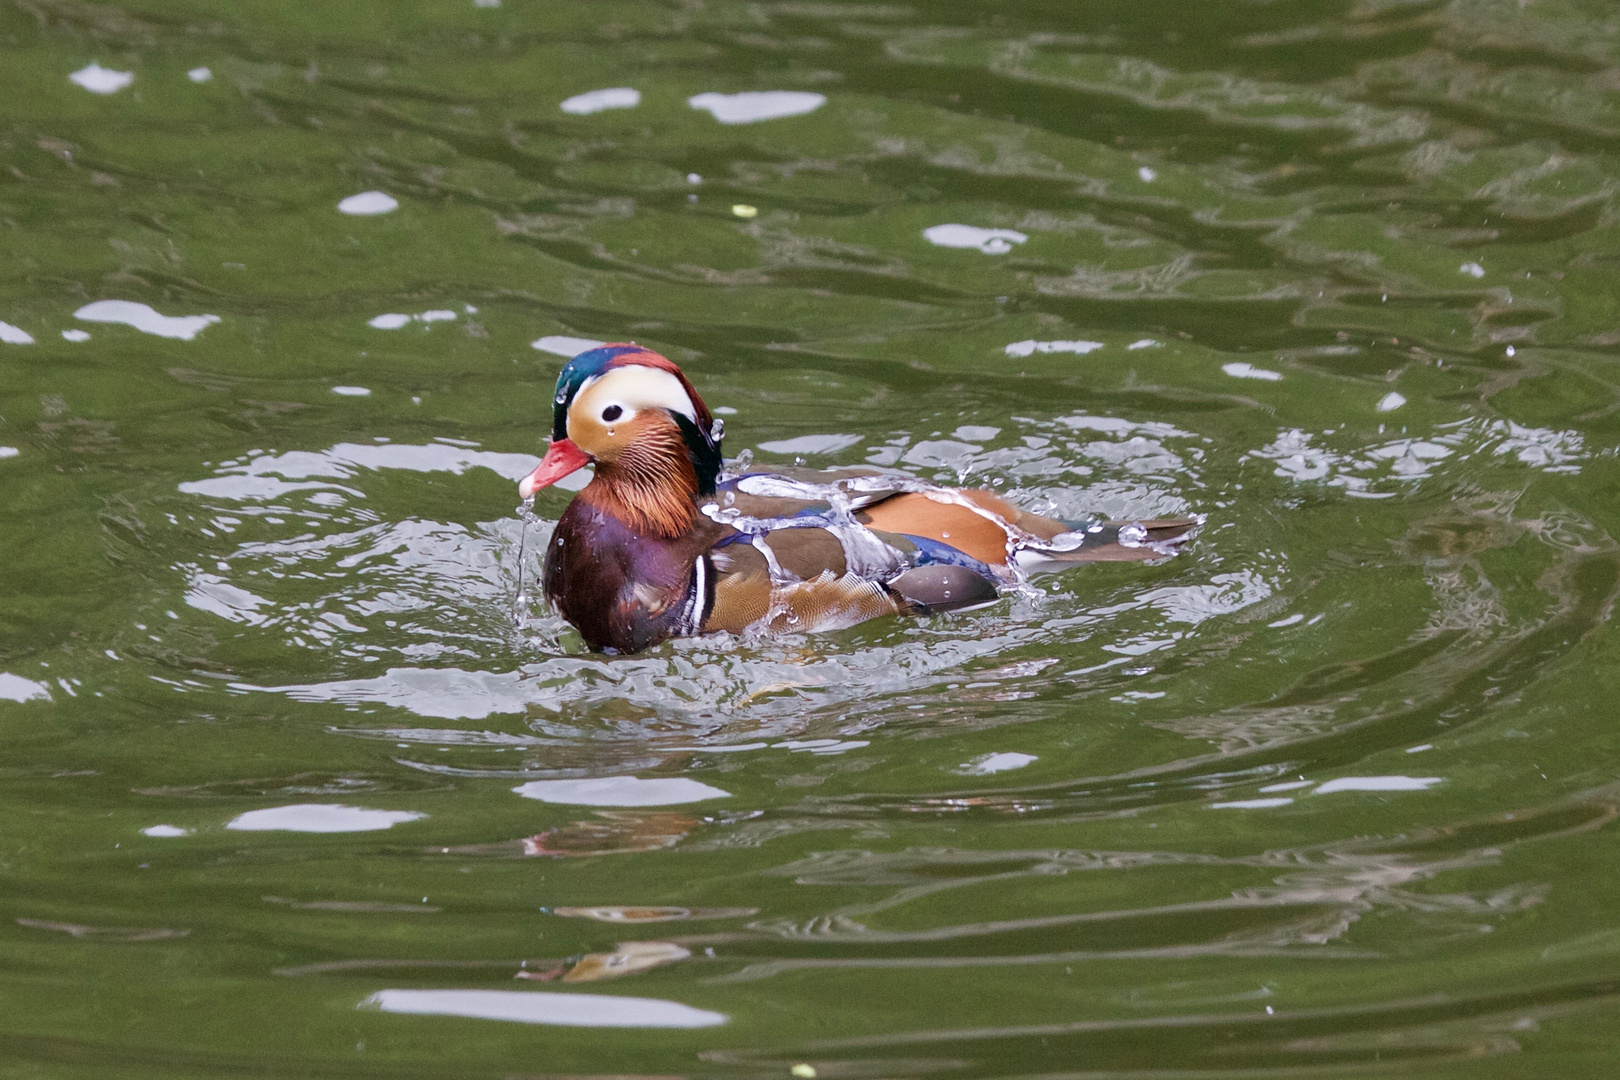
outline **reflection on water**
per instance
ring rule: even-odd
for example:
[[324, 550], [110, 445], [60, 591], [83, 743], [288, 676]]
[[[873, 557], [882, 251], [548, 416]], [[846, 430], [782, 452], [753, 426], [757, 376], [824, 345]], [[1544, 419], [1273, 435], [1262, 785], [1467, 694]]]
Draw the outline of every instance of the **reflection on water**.
[[690, 108], [706, 111], [722, 124], [737, 125], [803, 115], [815, 111], [826, 103], [826, 97], [819, 93], [800, 91], [747, 91], [731, 94], [708, 92], [688, 98]]
[[635, 974], [691, 957], [691, 951], [671, 942], [622, 942], [612, 952], [587, 954], [561, 973], [560, 980], [564, 982], [590, 982]]
[[959, 224], [942, 224], [923, 229], [923, 235], [929, 242], [938, 246], [957, 248], [975, 248], [986, 254], [1000, 255], [1010, 252], [1014, 245], [1025, 243], [1029, 238], [1027, 234], [1012, 229], [989, 229]]
[[729, 793], [709, 785], [683, 777], [645, 779], [632, 776], [623, 776], [581, 780], [545, 780], [531, 781], [512, 789], [525, 798], [553, 804], [625, 807], [660, 806], [696, 802], [729, 797]]
[[[593, 818], [562, 825], [523, 839], [516, 852], [524, 856], [577, 857], [657, 851], [674, 847], [702, 823], [698, 818], [668, 811], [634, 812], [615, 810], [597, 812]], [[502, 854], [509, 853], [508, 845], [496, 845], [495, 852]]]
[[0, 698], [20, 703], [35, 700], [51, 701], [52, 697], [49, 685], [44, 682], [31, 680], [8, 673], [0, 672]]
[[573, 337], [564, 335], [546, 335], [531, 342], [531, 347], [537, 350], [569, 359], [581, 352], [602, 346], [605, 342], [593, 339]]
[[1314, 789], [1313, 794], [1327, 794], [1340, 791], [1422, 791], [1442, 782], [1442, 777], [1381, 776], [1343, 777], [1327, 781]]
[[586, 918], [609, 923], [632, 923], [731, 918], [756, 914], [756, 909], [691, 909], [679, 907], [632, 907], [610, 906], [583, 908], [563, 906], [551, 909], [552, 914], [564, 917]]
[[134, 80], [134, 73], [104, 68], [95, 62], [68, 75], [71, 81], [89, 91], [101, 95], [113, 94], [130, 86]]
[[399, 203], [397, 199], [383, 191], [372, 190], [349, 196], [340, 201], [337, 208], [342, 213], [353, 216], [372, 216], [389, 213], [399, 208]]
[[91, 926], [37, 919], [19, 918], [16, 924], [26, 928], [64, 933], [74, 938], [93, 941], [136, 942], [152, 941], [183, 937], [191, 932], [186, 929], [119, 927]]
[[619, 87], [591, 91], [573, 96], [560, 103], [559, 107], [563, 112], [578, 115], [587, 115], [607, 110], [632, 108], [640, 104], [641, 96], [639, 90], [627, 87]]
[[296, 804], [246, 812], [232, 819], [225, 828], [238, 831], [285, 831], [315, 833], [357, 832], [387, 829], [399, 823], [417, 820], [425, 816], [417, 812], [378, 810], [332, 804]]
[[35, 340], [31, 335], [21, 328], [0, 320], [0, 343], [23, 345], [34, 344]]
[[100, 300], [84, 306], [74, 312], [74, 317], [82, 321], [102, 323], [116, 323], [130, 326], [144, 333], [166, 338], [190, 341], [210, 325], [220, 322], [220, 316], [210, 314], [189, 316], [165, 316], [146, 304], [120, 300]]
[[966, 775], [987, 775], [1022, 768], [1039, 759], [1038, 756], [1014, 752], [1002, 752], [983, 756], [963, 765], [959, 770]]
[[669, 1001], [645, 998], [528, 991], [388, 989], [377, 992], [361, 1003], [361, 1007], [399, 1014], [467, 1017], [523, 1023], [585, 1027], [668, 1028], [702, 1028], [726, 1023], [726, 1015]]
[[[269, 3], [211, 10], [35, 2], [3, 9], [0, 334], [0, 857], [4, 1059], [31, 1076], [317, 1075], [816, 1076], [1581, 1075], [1615, 1055], [1613, 608], [1620, 591], [1613, 152], [1620, 58], [1603, 3], [1291, 3], [521, 5], [459, 0], [392, 11]], [[514, 485], [542, 453], [561, 358], [626, 339], [671, 355], [759, 465], [874, 465], [985, 488], [1060, 519], [1200, 516], [1198, 541], [1162, 566], [1086, 566], [969, 613], [867, 623], [831, 634], [686, 639], [634, 658], [596, 657], [534, 594], [539, 552], [581, 474], [518, 517]], [[551, 993], [554, 984], [596, 981], [637, 996]]]

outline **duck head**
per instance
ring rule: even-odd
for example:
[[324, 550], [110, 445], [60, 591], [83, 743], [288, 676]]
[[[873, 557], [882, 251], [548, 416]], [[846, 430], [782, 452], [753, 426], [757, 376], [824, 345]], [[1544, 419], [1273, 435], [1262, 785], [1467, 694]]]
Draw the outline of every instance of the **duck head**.
[[634, 527], [659, 535], [675, 536], [689, 527], [694, 497], [712, 493], [722, 461], [722, 429], [679, 368], [664, 356], [632, 344], [608, 344], [577, 355], [561, 370], [554, 395], [552, 441], [540, 465], [518, 485], [524, 499], [590, 463], [596, 465], [596, 476], [581, 496], [614, 513]]

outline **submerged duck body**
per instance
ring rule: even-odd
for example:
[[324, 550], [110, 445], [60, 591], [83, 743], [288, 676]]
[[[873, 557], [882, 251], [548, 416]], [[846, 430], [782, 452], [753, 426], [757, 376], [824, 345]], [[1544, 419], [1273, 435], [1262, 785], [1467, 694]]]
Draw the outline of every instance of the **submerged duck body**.
[[1027, 575], [1094, 561], [1139, 561], [1173, 555], [1195, 525], [1192, 520], [1099, 523], [1076, 527], [1020, 509], [988, 491], [944, 488], [876, 469], [747, 471], [722, 478], [721, 427], [675, 364], [658, 354], [631, 344], [612, 344], [581, 353], [566, 365], [557, 382], [551, 447], [538, 467], [519, 486], [524, 499], [589, 463], [596, 475], [566, 508], [547, 548], [542, 575], [543, 593], [596, 651], [630, 654], [673, 637], [724, 631], [814, 631], [842, 628], [877, 616], [951, 610], [989, 603]]

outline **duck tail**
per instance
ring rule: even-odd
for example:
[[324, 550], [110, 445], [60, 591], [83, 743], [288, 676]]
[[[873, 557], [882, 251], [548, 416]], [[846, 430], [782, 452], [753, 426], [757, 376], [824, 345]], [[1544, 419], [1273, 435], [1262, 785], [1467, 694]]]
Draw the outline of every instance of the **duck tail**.
[[1200, 518], [1102, 522], [1078, 528], [1023, 545], [1014, 554], [1018, 567], [1028, 573], [1055, 572], [1080, 563], [1120, 561], [1144, 561], [1167, 558], [1176, 555], [1202, 523]]

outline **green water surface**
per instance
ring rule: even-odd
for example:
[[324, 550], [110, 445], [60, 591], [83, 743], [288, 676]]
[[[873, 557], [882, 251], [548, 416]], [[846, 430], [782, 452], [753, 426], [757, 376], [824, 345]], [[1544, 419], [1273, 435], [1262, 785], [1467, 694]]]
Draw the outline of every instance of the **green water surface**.
[[[355, 1], [13, 0], [0, 8], [0, 1078], [740, 1077], [1606, 1077], [1620, 1073], [1620, 212], [1620, 7], [1610, 0]], [[513, 485], [543, 449], [564, 341], [636, 340], [677, 360], [757, 463], [878, 464], [985, 487], [1058, 517], [1201, 515], [1202, 533], [1176, 560], [1073, 570], [983, 611], [789, 638], [684, 640], [629, 660], [597, 658], [532, 594], [537, 552], [570, 493], [547, 491], [525, 529]], [[742, 124], [714, 97], [791, 92], [798, 112]], [[639, 91], [637, 105], [590, 112], [568, 98], [613, 87]], [[340, 200], [385, 192], [391, 212], [345, 214]]]

